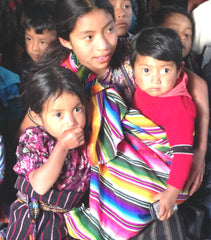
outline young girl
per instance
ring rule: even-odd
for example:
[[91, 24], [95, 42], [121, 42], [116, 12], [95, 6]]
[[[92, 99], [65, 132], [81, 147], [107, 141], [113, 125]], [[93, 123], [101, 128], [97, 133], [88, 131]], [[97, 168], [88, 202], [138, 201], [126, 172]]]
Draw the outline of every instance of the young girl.
[[63, 215], [67, 211], [80, 205], [89, 187], [90, 177], [90, 169], [85, 142], [85, 135], [84, 130], [86, 123], [85, 100], [83, 89], [77, 76], [69, 70], [59, 66], [51, 66], [40, 70], [34, 73], [32, 77], [25, 86], [24, 97], [29, 110], [28, 115], [37, 126], [27, 128], [20, 138], [17, 150], [17, 162], [14, 167], [14, 171], [19, 175], [15, 186], [18, 191], [17, 195], [18, 199], [12, 204], [7, 232], [7, 239], [67, 239], [71, 239], [67, 232]]
[[192, 149], [194, 137], [194, 122], [196, 115], [196, 110], [193, 102], [188, 92], [186, 87], [188, 80], [187, 74], [182, 71], [184, 63], [182, 61], [182, 45], [179, 37], [176, 32], [168, 28], [156, 27], [152, 27], [144, 30], [137, 35], [135, 39], [133, 48], [132, 59], [137, 87], [134, 96], [133, 103], [133, 107], [137, 109], [154, 122], [165, 129], [174, 156], [171, 162], [171, 171], [167, 183], [168, 184], [166, 190], [155, 197], [155, 200], [159, 200], [160, 208], [159, 219], [163, 220], [171, 214], [179, 193], [183, 188], [188, 176], [191, 167], [193, 151]]

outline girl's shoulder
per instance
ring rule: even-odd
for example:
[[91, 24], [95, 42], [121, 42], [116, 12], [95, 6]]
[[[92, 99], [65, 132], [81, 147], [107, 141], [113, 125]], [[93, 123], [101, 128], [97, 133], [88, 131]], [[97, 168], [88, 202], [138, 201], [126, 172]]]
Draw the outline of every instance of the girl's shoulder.
[[19, 142], [23, 141], [36, 142], [38, 143], [43, 142], [49, 141], [53, 139], [45, 130], [43, 127], [39, 126], [32, 126], [27, 128], [26, 128], [22, 135], [21, 134]]

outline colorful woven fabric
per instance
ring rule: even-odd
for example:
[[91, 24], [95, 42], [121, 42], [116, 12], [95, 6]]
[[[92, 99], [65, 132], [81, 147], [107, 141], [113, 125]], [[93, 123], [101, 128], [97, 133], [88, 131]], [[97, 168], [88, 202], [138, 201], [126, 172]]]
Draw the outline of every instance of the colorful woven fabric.
[[[67, 225], [70, 235], [78, 239], [89, 239], [93, 240], [108, 239], [128, 239], [134, 236], [144, 228], [152, 220], [149, 211], [149, 204], [153, 202], [155, 195], [166, 188], [166, 181], [169, 175], [171, 159], [172, 157], [167, 139], [164, 130], [142, 115], [137, 111], [133, 109], [128, 110], [122, 99], [114, 88], [108, 84], [97, 82], [95, 78], [91, 85], [93, 113], [92, 129], [93, 129], [90, 141], [89, 148], [92, 166], [91, 175], [89, 209], [85, 209], [84, 206], [73, 210], [65, 214]], [[183, 202], [188, 197], [187, 193], [181, 193], [178, 199], [178, 203]]]

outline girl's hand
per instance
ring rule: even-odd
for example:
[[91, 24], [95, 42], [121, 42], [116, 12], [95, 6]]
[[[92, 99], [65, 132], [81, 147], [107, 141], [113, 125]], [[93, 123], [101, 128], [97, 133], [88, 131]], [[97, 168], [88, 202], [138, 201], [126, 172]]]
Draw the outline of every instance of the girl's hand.
[[203, 151], [199, 149], [194, 149], [193, 161], [192, 164], [188, 178], [184, 187], [184, 191], [186, 191], [190, 189], [189, 194], [191, 197], [195, 191], [196, 192], [199, 188], [202, 182], [205, 170], [205, 157], [206, 151]]
[[74, 128], [76, 129], [67, 130], [63, 132], [59, 138], [57, 143], [54, 148], [47, 161], [40, 167], [29, 174], [29, 180], [33, 188], [38, 194], [42, 195], [44, 194], [54, 185], [58, 178], [60, 174], [65, 160], [69, 149], [73, 149], [80, 146], [84, 144], [85, 140], [84, 139], [84, 132], [82, 128]]
[[168, 185], [166, 190], [157, 195], [156, 196], [154, 199], [155, 201], [159, 200], [160, 202], [160, 211], [158, 217], [160, 221], [163, 221], [171, 217], [174, 211], [173, 210], [174, 207], [176, 203], [177, 198], [179, 194], [180, 190], [170, 185]]
[[73, 149], [78, 147], [84, 144], [85, 143], [84, 130], [83, 128], [77, 128], [75, 129], [67, 130], [62, 133], [58, 140], [58, 142], [62, 144], [63, 145], [65, 149]]

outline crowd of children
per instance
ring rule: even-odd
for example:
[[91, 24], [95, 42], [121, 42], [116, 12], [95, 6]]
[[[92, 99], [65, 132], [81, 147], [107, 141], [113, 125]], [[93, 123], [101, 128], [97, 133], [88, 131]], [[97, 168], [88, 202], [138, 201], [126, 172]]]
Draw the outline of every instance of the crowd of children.
[[[15, 11], [21, 10], [9, 33], [14, 46], [10, 51], [5, 51], [7, 44], [0, 37], [0, 49], [3, 53], [0, 70], [1, 125], [0, 183], [2, 192], [7, 188], [13, 192], [0, 199], [0, 239], [103, 239], [143, 239], [152, 240], [156, 238], [166, 240], [170, 239], [158, 222], [153, 222], [149, 209], [151, 203], [159, 200], [160, 208], [158, 219], [169, 222], [176, 216], [173, 212], [174, 205], [183, 203], [192, 195], [210, 212], [209, 172], [207, 169], [202, 187], [200, 187], [205, 171], [205, 158], [209, 167], [209, 150], [207, 146], [209, 115], [207, 80], [209, 88], [210, 80], [209, 61], [202, 67], [203, 54], [199, 56], [191, 50], [194, 37], [194, 21], [190, 13], [196, 6], [196, 1], [191, 4], [185, 1], [81, 0], [41, 0], [13, 2], [0, 0], [0, 4], [12, 13], [13, 21]], [[209, 224], [204, 224], [201, 239], [211, 239]], [[172, 238], [184, 240], [186, 235], [178, 236], [178, 227], [173, 226], [171, 230]], [[207, 214], [204, 222], [211, 222], [211, 215]], [[161, 235], [152, 235], [160, 228]], [[0, 28], [3, 35], [6, 29]], [[20, 39], [14, 38], [15, 32]], [[5, 123], [5, 113], [8, 117]], [[137, 16], [142, 12], [144, 16]], [[7, 54], [14, 56], [8, 58]]]

